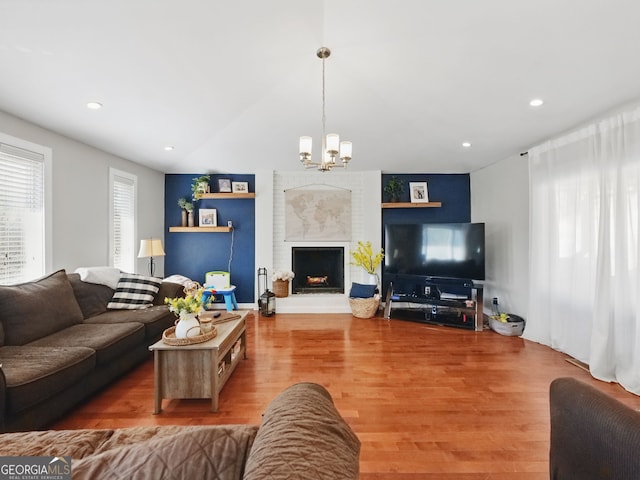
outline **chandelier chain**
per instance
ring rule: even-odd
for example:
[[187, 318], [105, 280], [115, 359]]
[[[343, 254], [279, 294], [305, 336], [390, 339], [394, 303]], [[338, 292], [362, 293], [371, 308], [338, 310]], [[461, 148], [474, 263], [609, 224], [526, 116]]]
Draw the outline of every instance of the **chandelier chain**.
[[325, 99], [325, 58], [322, 58], [322, 138], [324, 138], [326, 134], [326, 122]]
[[[319, 161], [311, 161], [312, 143], [312, 138], [309, 136], [300, 136], [299, 149], [300, 160], [305, 168], [316, 167], [323, 172], [329, 171], [335, 167], [341, 167], [346, 168], [352, 157], [352, 145], [350, 141], [346, 141], [340, 142], [339, 135], [334, 133], [330, 134], [326, 134], [326, 65], [325, 60], [330, 56], [331, 52], [327, 47], [322, 47], [317, 50], [316, 54], [322, 61], [322, 136], [321, 157]], [[340, 166], [335, 163], [338, 158], [343, 162]]]

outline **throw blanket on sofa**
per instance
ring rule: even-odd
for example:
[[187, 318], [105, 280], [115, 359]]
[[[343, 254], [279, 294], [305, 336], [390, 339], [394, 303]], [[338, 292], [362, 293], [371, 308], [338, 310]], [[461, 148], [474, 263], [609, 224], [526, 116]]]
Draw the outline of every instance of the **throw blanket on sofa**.
[[360, 442], [335, 407], [328, 391], [318, 384], [298, 383], [286, 389], [274, 399], [264, 412], [261, 425], [172, 426], [140, 427], [111, 430], [39, 431], [0, 434], [0, 456], [71, 456], [73, 480], [124, 479], [172, 480], [209, 478], [219, 480], [354, 480], [358, 478]]

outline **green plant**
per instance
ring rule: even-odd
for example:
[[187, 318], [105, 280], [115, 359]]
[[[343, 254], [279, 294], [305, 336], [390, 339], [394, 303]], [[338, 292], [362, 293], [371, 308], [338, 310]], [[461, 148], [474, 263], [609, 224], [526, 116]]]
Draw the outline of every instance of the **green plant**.
[[404, 192], [404, 184], [396, 176], [392, 176], [384, 188], [384, 192], [388, 194], [392, 202], [397, 201], [402, 193]]
[[193, 313], [197, 314], [201, 313], [210, 301], [210, 297], [205, 301], [203, 298], [203, 294], [204, 290], [198, 282], [192, 282], [184, 288], [185, 296], [181, 297], [169, 298], [165, 297], [164, 302], [169, 306], [169, 310], [179, 317], [183, 313]]
[[350, 252], [350, 254], [354, 260], [351, 264], [359, 266], [365, 269], [369, 274], [374, 275], [377, 268], [384, 257], [383, 249], [374, 255], [370, 241], [365, 242], [359, 241], [356, 249]]
[[192, 202], [188, 202], [186, 198], [181, 198], [177, 202], [179, 207], [187, 211], [188, 212], [192, 212], [194, 209], [194, 205]]
[[194, 208], [194, 204], [191, 202], [186, 202], [184, 207], [187, 212], [193, 212]]
[[206, 186], [203, 190], [203, 184], [209, 185], [208, 184], [210, 180], [210, 175], [201, 175], [203, 176], [193, 178], [193, 182], [191, 187], [192, 191], [192, 198], [194, 202], [197, 202], [201, 197], [203, 193], [207, 193]]

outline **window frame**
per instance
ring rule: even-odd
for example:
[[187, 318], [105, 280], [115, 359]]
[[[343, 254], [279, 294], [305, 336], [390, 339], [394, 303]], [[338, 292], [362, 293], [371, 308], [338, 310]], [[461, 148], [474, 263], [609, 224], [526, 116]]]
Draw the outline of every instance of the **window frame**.
[[109, 167], [109, 226], [108, 261], [110, 266], [114, 266], [115, 257], [114, 220], [114, 188], [118, 177], [131, 181], [133, 185], [133, 236], [131, 250], [133, 255], [132, 262], [132, 271], [128, 273], [135, 273], [137, 267], [136, 252], [136, 241], [138, 237], [138, 182], [137, 175], [113, 167]]
[[0, 142], [6, 145], [33, 152], [42, 156], [44, 168], [43, 171], [43, 201], [44, 229], [43, 233], [44, 237], [44, 255], [42, 277], [53, 270], [53, 230], [52, 226], [53, 210], [53, 189], [52, 184], [53, 156], [53, 152], [52, 148], [4, 133], [0, 131]]

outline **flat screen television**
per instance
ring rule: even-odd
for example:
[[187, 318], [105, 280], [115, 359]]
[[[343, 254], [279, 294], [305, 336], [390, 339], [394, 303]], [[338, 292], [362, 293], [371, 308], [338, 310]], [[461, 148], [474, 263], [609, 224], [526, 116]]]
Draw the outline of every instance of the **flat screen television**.
[[385, 229], [385, 241], [384, 274], [417, 275], [434, 277], [479, 280], [485, 280], [485, 246], [484, 223], [431, 223], [429, 224], [386, 224]]

